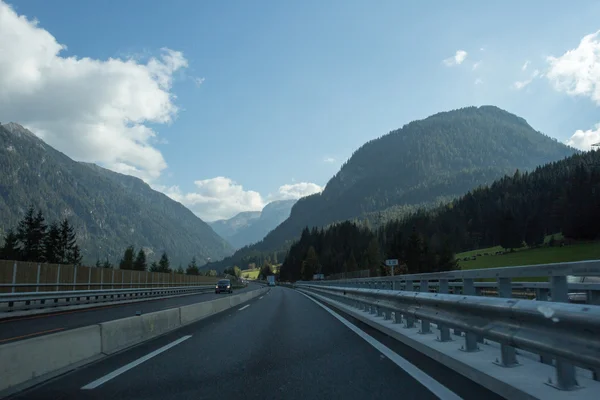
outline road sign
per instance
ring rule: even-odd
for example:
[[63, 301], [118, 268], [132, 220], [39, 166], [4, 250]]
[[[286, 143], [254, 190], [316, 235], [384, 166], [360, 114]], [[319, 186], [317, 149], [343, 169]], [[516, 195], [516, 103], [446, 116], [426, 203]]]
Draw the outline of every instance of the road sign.
[[397, 266], [398, 264], [398, 259], [389, 259], [385, 261], [386, 266]]

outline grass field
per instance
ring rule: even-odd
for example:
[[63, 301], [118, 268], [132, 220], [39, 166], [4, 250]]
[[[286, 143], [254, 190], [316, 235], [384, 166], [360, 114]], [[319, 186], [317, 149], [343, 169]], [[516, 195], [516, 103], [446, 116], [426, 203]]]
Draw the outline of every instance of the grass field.
[[[252, 279], [257, 279], [260, 271], [260, 269], [256, 268], [258, 269], [250, 270], [242, 270], [242, 276], [243, 278]], [[279, 267], [280, 266], [274, 266], [274, 272], [277, 272]]]
[[566, 246], [546, 247], [519, 250], [512, 253], [508, 252], [502, 255], [497, 255], [479, 256], [475, 260], [463, 261], [462, 258], [485, 253], [492, 253], [503, 249], [498, 246], [485, 249], [481, 249], [457, 254], [456, 256], [462, 269], [472, 269], [489, 268], [509, 266], [516, 266], [584, 260], [593, 259], [600, 259], [600, 242], [591, 242], [587, 243], [580, 243]]

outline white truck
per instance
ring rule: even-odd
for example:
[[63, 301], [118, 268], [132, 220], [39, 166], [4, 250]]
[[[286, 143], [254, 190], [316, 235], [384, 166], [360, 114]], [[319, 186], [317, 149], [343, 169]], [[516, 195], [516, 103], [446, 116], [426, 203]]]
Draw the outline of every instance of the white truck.
[[267, 277], [267, 282], [268, 286], [275, 286], [275, 277], [274, 275], [270, 275], [268, 276]]

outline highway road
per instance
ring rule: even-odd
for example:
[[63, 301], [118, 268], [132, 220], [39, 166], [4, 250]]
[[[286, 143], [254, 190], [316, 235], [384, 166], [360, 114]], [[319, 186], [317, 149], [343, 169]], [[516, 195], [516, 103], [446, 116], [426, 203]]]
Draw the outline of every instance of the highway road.
[[274, 287], [266, 294], [239, 306], [86, 366], [11, 397], [18, 400], [63, 399], [194, 399], [240, 398], [247, 399], [396, 399], [478, 399], [495, 400], [499, 397], [471, 381], [352, 319], [348, 316], [321, 305], [293, 289]]
[[[216, 294], [212, 291], [208, 293], [189, 295], [159, 299], [151, 299], [139, 302], [109, 305], [77, 310], [63, 311], [57, 313], [26, 316], [5, 320], [0, 320], [0, 344], [26, 339], [42, 335], [95, 324], [102, 322], [134, 316], [137, 311], [147, 313], [212, 300], [229, 294]], [[246, 288], [234, 290], [234, 294], [258, 288], [262, 286], [251, 282]]]

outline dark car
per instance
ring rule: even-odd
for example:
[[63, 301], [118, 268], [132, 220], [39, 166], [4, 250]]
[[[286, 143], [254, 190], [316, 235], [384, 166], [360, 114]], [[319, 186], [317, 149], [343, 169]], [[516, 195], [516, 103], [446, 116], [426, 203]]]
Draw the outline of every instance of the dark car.
[[229, 279], [222, 279], [217, 282], [215, 289], [215, 293], [218, 294], [224, 292], [228, 293], [232, 293], [231, 283]]

